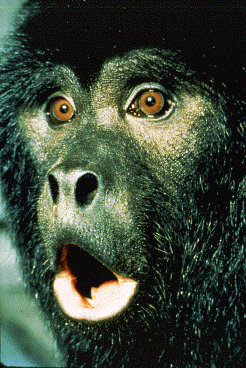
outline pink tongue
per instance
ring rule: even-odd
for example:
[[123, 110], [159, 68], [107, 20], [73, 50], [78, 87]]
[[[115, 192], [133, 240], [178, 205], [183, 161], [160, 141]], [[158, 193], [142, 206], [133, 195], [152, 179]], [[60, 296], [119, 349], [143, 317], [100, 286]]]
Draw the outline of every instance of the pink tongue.
[[53, 287], [54, 287], [54, 291], [58, 301], [62, 309], [66, 314], [75, 319], [98, 320], [106, 319], [114, 316], [127, 306], [131, 298], [135, 294], [137, 283], [133, 280], [117, 276], [118, 281], [109, 281], [104, 283], [97, 288], [91, 287], [91, 298], [87, 298], [80, 295], [74, 287], [74, 279], [68, 270], [60, 272], [55, 279]]

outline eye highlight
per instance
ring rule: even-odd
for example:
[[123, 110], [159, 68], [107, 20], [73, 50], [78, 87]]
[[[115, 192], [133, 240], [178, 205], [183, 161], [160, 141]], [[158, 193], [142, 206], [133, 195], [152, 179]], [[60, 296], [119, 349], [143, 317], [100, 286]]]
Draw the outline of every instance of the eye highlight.
[[175, 104], [173, 100], [169, 97], [167, 93], [161, 85], [155, 83], [151, 84], [145, 84], [138, 86], [133, 90], [125, 105], [125, 109], [127, 113], [135, 117], [142, 118], [149, 118], [157, 120], [162, 118], [166, 118], [173, 110]]
[[75, 109], [71, 102], [70, 102], [66, 99], [62, 97], [58, 97], [50, 101], [47, 107], [47, 111], [46, 112], [52, 122], [56, 124], [69, 122], [74, 116], [75, 114]]

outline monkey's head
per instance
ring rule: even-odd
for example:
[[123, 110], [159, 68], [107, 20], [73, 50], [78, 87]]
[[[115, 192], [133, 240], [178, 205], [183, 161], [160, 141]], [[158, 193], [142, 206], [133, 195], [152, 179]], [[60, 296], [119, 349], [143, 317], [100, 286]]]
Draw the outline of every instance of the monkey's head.
[[[239, 362], [243, 355], [241, 341], [245, 339], [244, 308], [242, 302], [245, 289], [245, 214], [244, 210], [245, 186], [245, 126], [243, 100], [243, 70], [242, 41], [234, 27], [228, 32], [226, 25], [233, 20], [229, 13], [214, 9], [189, 11], [175, 5], [172, 9], [157, 1], [152, 3], [124, 1], [120, 3], [93, 1], [29, 1], [23, 9], [14, 34], [3, 56], [0, 80], [1, 142], [1, 176], [23, 269], [31, 289], [50, 321], [61, 347], [66, 350], [70, 366], [99, 367], [142, 367], [146, 365], [166, 367], [219, 362]], [[223, 22], [216, 28], [217, 38], [213, 37], [215, 19], [219, 14]], [[229, 57], [237, 62], [237, 70], [227, 61]]]

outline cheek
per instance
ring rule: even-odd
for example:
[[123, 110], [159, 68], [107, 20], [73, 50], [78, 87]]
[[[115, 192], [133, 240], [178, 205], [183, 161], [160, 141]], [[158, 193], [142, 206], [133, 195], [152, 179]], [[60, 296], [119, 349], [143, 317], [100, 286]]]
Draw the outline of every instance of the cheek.
[[140, 138], [142, 142], [142, 146], [146, 153], [146, 157], [147, 165], [152, 169], [160, 182], [177, 183], [191, 175], [192, 171], [194, 171], [195, 164], [199, 159], [198, 151], [195, 146], [197, 139], [196, 134], [192, 133], [189, 133], [185, 126], [177, 127], [177, 126], [170, 129], [165, 129], [152, 131], [148, 132], [144, 129], [139, 129], [138, 134], [138, 139]]
[[26, 112], [24, 115], [20, 116], [19, 121], [20, 130], [23, 137], [30, 151], [30, 155], [35, 162], [45, 167], [48, 162], [51, 163], [57, 155], [58, 151], [60, 156], [64, 156], [67, 151], [67, 146], [64, 144], [67, 132], [64, 131], [51, 129], [42, 115], [33, 117], [34, 116]]
[[132, 133], [146, 153], [146, 159], [150, 167], [155, 168], [156, 175], [163, 181], [163, 176], [165, 181], [174, 182], [178, 184], [191, 176], [197, 168], [200, 163], [208, 154], [209, 149], [218, 139], [219, 115], [214, 112], [211, 104], [198, 97], [195, 99], [186, 97], [184, 106], [178, 107], [173, 115], [169, 119], [162, 122], [147, 121], [144, 125], [143, 120], [131, 119], [130, 121]]

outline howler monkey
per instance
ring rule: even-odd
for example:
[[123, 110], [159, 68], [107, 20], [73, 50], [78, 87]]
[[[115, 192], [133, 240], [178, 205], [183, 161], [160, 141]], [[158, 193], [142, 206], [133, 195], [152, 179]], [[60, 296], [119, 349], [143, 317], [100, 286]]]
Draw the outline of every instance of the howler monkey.
[[246, 231], [245, 198], [246, 151], [245, 146], [245, 8], [238, 9], [232, 1], [230, 7], [214, 5], [211, 1], [204, 3], [152, 1], [29, 0], [24, 6], [16, 22], [15, 30], [6, 43], [1, 58], [0, 83], [0, 142], [1, 178], [9, 216], [24, 275], [50, 324], [70, 367], [174, 367], [244, 367], [246, 359], [246, 284], [245, 243]]

